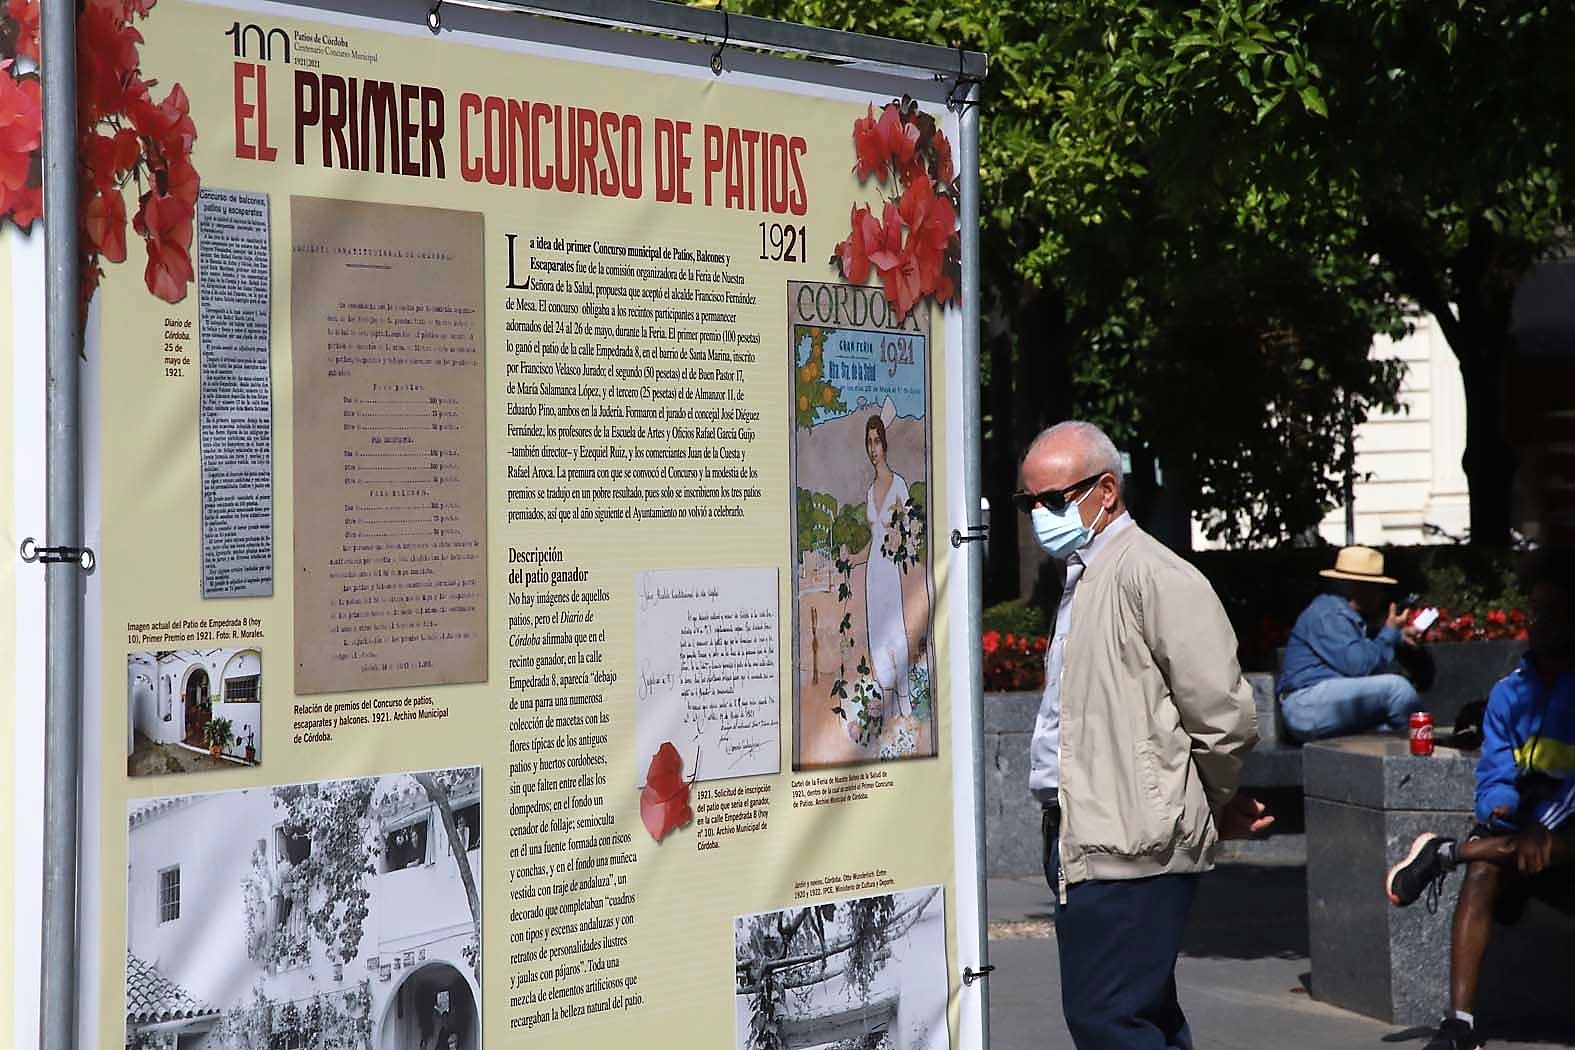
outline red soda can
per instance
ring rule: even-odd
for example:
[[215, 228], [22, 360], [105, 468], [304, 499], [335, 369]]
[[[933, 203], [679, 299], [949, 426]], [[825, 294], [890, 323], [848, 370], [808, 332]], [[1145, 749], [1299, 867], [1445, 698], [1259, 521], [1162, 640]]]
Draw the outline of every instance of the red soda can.
[[1411, 713], [1409, 721], [1410, 754], [1421, 756], [1431, 756], [1434, 751], [1434, 733], [1433, 718], [1427, 711]]

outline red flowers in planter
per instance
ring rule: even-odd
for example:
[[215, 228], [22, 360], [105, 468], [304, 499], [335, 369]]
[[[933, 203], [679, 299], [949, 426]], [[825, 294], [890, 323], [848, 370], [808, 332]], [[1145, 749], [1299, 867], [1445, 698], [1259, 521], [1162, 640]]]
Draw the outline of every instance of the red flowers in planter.
[[957, 229], [959, 193], [950, 144], [932, 116], [921, 111], [914, 100], [905, 98], [885, 104], [878, 117], [870, 104], [865, 117], [854, 120], [855, 174], [862, 184], [872, 178], [881, 186], [892, 186], [891, 196], [883, 196], [879, 217], [869, 204], [855, 204], [850, 211], [850, 236], [838, 244], [831, 262], [848, 282], [864, 284], [873, 271], [880, 279], [885, 297], [903, 318], [927, 295], [942, 304], [957, 302], [960, 279], [960, 234]]
[[1488, 640], [1527, 640], [1529, 636], [1526, 614], [1520, 609], [1495, 609], [1487, 611], [1480, 618], [1469, 612], [1453, 615], [1446, 609], [1440, 608], [1438, 621], [1426, 632], [1425, 640], [1432, 642], [1454, 642]]
[[[197, 134], [185, 91], [175, 83], [160, 102], [152, 93], [158, 82], [141, 76], [139, 46], [144, 40], [132, 22], [146, 17], [157, 0], [83, 0], [78, 18], [78, 105], [82, 271], [81, 288], [84, 308], [103, 274], [101, 262], [123, 262], [127, 255], [125, 188], [133, 185], [138, 195], [130, 226], [146, 243], [145, 284], [156, 297], [171, 303], [181, 301], [195, 276], [190, 255], [199, 179], [189, 157]], [[13, 61], [0, 61], [0, 216], [28, 229], [41, 211], [39, 163], [42, 114], [36, 73], [18, 74]], [[39, 0], [7, 0], [0, 39], [14, 41], [14, 53], [0, 59], [39, 58]]]
[[986, 692], [1041, 690], [1044, 684], [1044, 667], [1047, 639], [1042, 637], [1034, 638], [991, 630], [983, 633], [981, 641], [984, 658], [984, 688]]

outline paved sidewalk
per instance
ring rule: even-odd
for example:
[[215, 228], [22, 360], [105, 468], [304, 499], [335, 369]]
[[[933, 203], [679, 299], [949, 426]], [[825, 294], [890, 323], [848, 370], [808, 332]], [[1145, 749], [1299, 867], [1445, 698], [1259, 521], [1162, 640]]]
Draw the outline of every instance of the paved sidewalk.
[[[1181, 1001], [1189, 1016], [1198, 1050], [1308, 1050], [1328, 1048], [1422, 1047], [1432, 1031], [1389, 1025], [1321, 1003], [1306, 994], [1309, 971], [1305, 894], [1304, 846], [1299, 836], [1275, 836], [1241, 858], [1221, 866], [1203, 880], [1178, 969]], [[997, 968], [990, 978], [991, 1050], [1074, 1050], [1060, 1011], [1060, 991], [1050, 894], [1040, 879], [992, 879], [989, 884], [990, 960]], [[1575, 1032], [1539, 1042], [1488, 1042], [1494, 1050], [1536, 1050], [1575, 1046]]]

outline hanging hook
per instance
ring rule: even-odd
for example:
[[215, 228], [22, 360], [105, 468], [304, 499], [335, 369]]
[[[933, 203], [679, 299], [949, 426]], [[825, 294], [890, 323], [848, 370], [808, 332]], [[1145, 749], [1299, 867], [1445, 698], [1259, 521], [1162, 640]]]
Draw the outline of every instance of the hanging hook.
[[966, 52], [960, 42], [958, 48], [959, 66], [957, 76], [947, 94], [946, 103], [947, 108], [955, 112], [960, 112], [967, 105], [965, 85], [971, 83], [965, 72]]
[[717, 9], [723, 15], [723, 31], [722, 40], [713, 53], [710, 66], [714, 76], [721, 76], [723, 72], [723, 54], [730, 41], [730, 19], [729, 14], [725, 7], [725, 0], [718, 0]]
[[439, 34], [443, 27], [442, 23], [441, 8], [444, 0], [436, 0], [427, 15], [427, 25], [431, 33], [435, 35]]

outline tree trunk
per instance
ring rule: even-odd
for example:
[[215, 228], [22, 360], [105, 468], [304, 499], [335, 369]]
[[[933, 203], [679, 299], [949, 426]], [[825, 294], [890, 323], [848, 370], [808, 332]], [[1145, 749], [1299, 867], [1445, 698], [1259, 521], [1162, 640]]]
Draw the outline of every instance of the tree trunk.
[[478, 890], [465, 848], [459, 837], [451, 803], [447, 793], [436, 781], [432, 775], [427, 773], [412, 773], [412, 777], [424, 790], [437, 809], [439, 813], [466, 892], [479, 946], [481, 905]]
[[981, 414], [989, 420], [988, 426], [981, 420], [984, 431], [981, 444], [981, 492], [990, 506], [990, 526], [984, 581], [984, 602], [987, 606], [1018, 597], [1018, 516], [1010, 501], [1015, 487], [1015, 467], [1011, 447], [1014, 433], [1012, 384], [1013, 374], [1012, 336], [1007, 325], [1002, 331], [991, 333], [983, 348], [990, 361], [989, 381], [981, 392]]
[[1460, 365], [1466, 400], [1466, 444], [1461, 463], [1467, 477], [1470, 502], [1470, 541], [1478, 546], [1507, 547], [1514, 515], [1513, 496], [1518, 457], [1507, 437], [1505, 422], [1505, 370], [1513, 338], [1511, 334], [1513, 287], [1498, 285], [1485, 267], [1473, 286], [1459, 289], [1459, 323], [1451, 342]]
[[1461, 463], [1468, 480], [1470, 504], [1470, 539], [1473, 544], [1498, 547], [1508, 546], [1514, 514], [1513, 500], [1517, 455], [1505, 436], [1503, 354], [1489, 351], [1459, 355], [1466, 400], [1466, 446]]
[[1512, 277], [1500, 256], [1502, 240], [1483, 216], [1471, 219], [1469, 242], [1443, 265], [1435, 266], [1403, 219], [1379, 213], [1368, 231], [1376, 251], [1395, 269], [1401, 289], [1434, 317], [1460, 365], [1466, 401], [1466, 447], [1461, 460], [1470, 498], [1470, 543], [1488, 546], [1507, 546], [1514, 517], [1513, 498], [1517, 456], [1505, 433], [1504, 370], [1513, 338], [1510, 334], [1513, 300], [1518, 276]]
[[[1025, 286], [1012, 325], [1017, 339], [1016, 365], [1013, 382], [1010, 476], [1015, 487], [1018, 460], [1038, 433], [1049, 425], [1070, 418], [1073, 403], [1070, 357], [1071, 330], [1065, 299], [1057, 288], [1040, 291]], [[1053, 591], [1059, 596], [1059, 573], [1048, 561], [1028, 530], [1019, 529], [1017, 539], [1018, 595], [1030, 599], [1044, 593], [1047, 574], [1053, 581]]]

